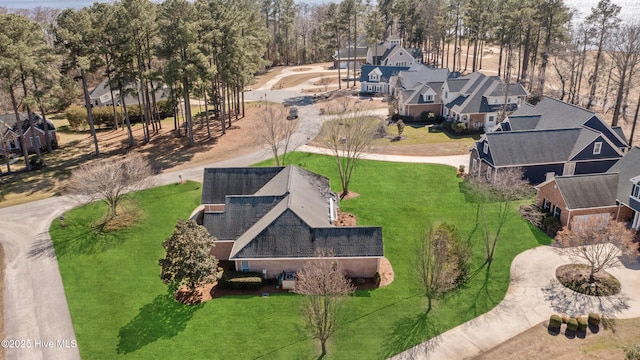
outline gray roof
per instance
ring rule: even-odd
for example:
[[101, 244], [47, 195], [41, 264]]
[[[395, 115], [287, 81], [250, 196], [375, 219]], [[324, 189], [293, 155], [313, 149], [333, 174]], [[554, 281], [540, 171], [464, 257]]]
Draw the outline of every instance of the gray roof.
[[204, 170], [202, 200], [202, 204], [224, 204], [226, 195], [252, 195], [263, 186], [284, 168], [282, 167], [260, 167], [258, 168], [208, 168]]
[[616, 206], [616, 189], [619, 177], [618, 173], [606, 173], [604, 174], [574, 175], [575, 176], [559, 176], [555, 178], [556, 184], [564, 199], [568, 209], [581, 209], [597, 207]]
[[[105, 79], [90, 92], [91, 101], [100, 100], [96, 106], [107, 106], [112, 104], [111, 97], [111, 87], [109, 86], [108, 79]], [[169, 91], [164, 84], [158, 83], [154, 83], [157, 89], [154, 92], [156, 97], [156, 101], [165, 100], [169, 99]], [[128, 92], [124, 99], [126, 104], [130, 105], [138, 103], [138, 96], [131, 92]], [[124, 88], [132, 90], [134, 89], [138, 90], [140, 88], [138, 80], [135, 84], [123, 84]], [[117, 90], [117, 86], [114, 89], [114, 98], [116, 105], [120, 105], [120, 96]], [[151, 87], [148, 88], [152, 91]]]
[[[343, 59], [347, 60], [353, 58], [354, 56], [354, 50], [353, 46], [349, 46], [349, 47], [339, 49], [334, 56], [335, 59]], [[355, 50], [355, 57], [358, 58], [366, 58], [368, 49], [367, 47], [356, 47]]]
[[[0, 129], [6, 132], [10, 130], [15, 132], [19, 131], [16, 125], [17, 122], [15, 113], [7, 113], [3, 114], [0, 114]], [[44, 131], [46, 123], [48, 130], [56, 130], [55, 126], [52, 121], [48, 119], [44, 120], [42, 116], [33, 112], [32, 113], [34, 126], [39, 129]], [[22, 126], [23, 132], [26, 132], [29, 128], [28, 116], [26, 112], [21, 112], [17, 114], [22, 122]]]
[[634, 146], [615, 164], [607, 171], [610, 172], [619, 174], [619, 182], [617, 186], [617, 199], [623, 203], [628, 204], [633, 184], [629, 180], [639, 175], [640, 175], [640, 147]]
[[[494, 166], [515, 166], [566, 162], [587, 145], [598, 137], [600, 133], [584, 128], [576, 128], [572, 129], [540, 130], [518, 131], [502, 131], [486, 133], [486, 140], [488, 141]], [[478, 141], [475, 146], [481, 146], [482, 141]]]
[[[507, 89], [509, 95], [516, 96], [522, 96], [526, 95], [526, 90], [518, 83], [506, 85], [499, 77], [495, 76], [488, 77], [480, 72], [474, 72], [464, 77], [468, 80], [463, 84], [457, 79], [449, 80], [448, 82], [450, 91], [459, 92], [460, 96], [447, 104], [447, 107], [458, 113], [487, 113], [500, 111], [504, 105], [502, 104], [488, 104], [487, 96], [504, 96]], [[517, 109], [517, 104], [507, 104], [507, 112]]]
[[[397, 74], [401, 81], [403, 88], [408, 90], [413, 89], [419, 86], [422, 86], [428, 83], [440, 83], [440, 87], [444, 81], [446, 81], [450, 74], [448, 69], [434, 69], [422, 64], [414, 64], [407, 70], [401, 71]], [[439, 88], [435, 90], [439, 93]]]
[[[204, 201], [222, 196], [226, 198], [224, 212], [205, 213], [203, 223], [211, 234], [222, 240], [236, 240], [229, 258], [244, 258], [313, 257], [316, 249], [324, 247], [333, 249], [338, 257], [363, 256], [373, 257], [382, 256], [383, 251], [381, 229], [377, 227], [336, 227], [330, 223], [330, 199], [337, 198], [330, 190], [328, 178], [294, 166], [266, 168], [235, 168], [205, 169], [203, 188], [203, 203], [220, 203]], [[232, 192], [225, 196], [226, 191]]]
[[[597, 114], [588, 110], [548, 97], [544, 97], [539, 103], [534, 106], [526, 103], [508, 117], [513, 129], [519, 129], [523, 130], [534, 129], [550, 129], [571, 128], [580, 127], [595, 116], [597, 118]], [[532, 121], [533, 118], [538, 118], [537, 123]], [[521, 120], [524, 123], [520, 124]]]
[[458, 77], [460, 78], [450, 79], [447, 82], [447, 84], [450, 92], [460, 92], [461, 90], [466, 84], [470, 79], [466, 77]]

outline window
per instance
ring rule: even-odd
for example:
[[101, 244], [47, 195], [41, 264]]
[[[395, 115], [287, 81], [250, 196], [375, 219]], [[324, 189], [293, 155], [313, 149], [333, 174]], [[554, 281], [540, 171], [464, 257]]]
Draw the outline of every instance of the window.
[[448, 91], [445, 91], [445, 99], [449, 98], [448, 97]]
[[486, 178], [487, 180], [491, 180], [492, 170], [492, 168], [491, 167], [487, 167], [486, 176]]
[[477, 169], [477, 159], [472, 159], [472, 173], [476, 173]]
[[30, 137], [30, 146], [33, 147], [39, 147], [41, 146], [41, 142], [39, 137], [37, 136], [35, 137]]
[[553, 215], [555, 217], [558, 219], [560, 219], [561, 214], [561, 210], [560, 207], [556, 206], [554, 206]]
[[399, 55], [402, 56], [403, 54], [404, 53], [400, 52]]
[[495, 121], [495, 117], [493, 116], [489, 116], [488, 122], [489, 121], [490, 122], [494, 122]]
[[367, 91], [370, 92], [373, 90], [373, 87], [370, 85], [367, 86]]
[[488, 154], [489, 147], [487, 142], [485, 142], [483, 146], [483, 152], [484, 154]]
[[249, 265], [249, 261], [243, 261], [245, 260], [241, 261], [241, 269], [239, 269], [243, 272], [249, 272], [250, 270]]
[[542, 203], [543, 207], [543, 210], [549, 210], [551, 206], [551, 203], [545, 198], [544, 198]]
[[511, 103], [512, 101], [510, 97], [508, 97], [507, 102], [507, 103]]
[[498, 99], [496, 98], [493, 99], [493, 104], [497, 104], [498, 103]]
[[563, 173], [563, 175], [574, 175], [575, 169], [575, 165], [577, 165], [573, 162], [568, 162], [564, 164]]
[[634, 184], [632, 188], [632, 192], [631, 196], [635, 198], [640, 199], [640, 185], [638, 184]]
[[596, 155], [601, 153], [602, 146], [602, 142], [595, 142], [594, 145], [593, 154]]
[[426, 101], [430, 102], [433, 101], [433, 95], [424, 95], [425, 102]]

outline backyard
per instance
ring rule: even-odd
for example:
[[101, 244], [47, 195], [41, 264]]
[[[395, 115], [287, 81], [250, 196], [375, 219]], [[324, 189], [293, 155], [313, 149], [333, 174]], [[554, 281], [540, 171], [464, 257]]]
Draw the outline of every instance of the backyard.
[[[160, 280], [158, 261], [163, 255], [162, 241], [170, 235], [177, 219], [187, 218], [200, 201], [201, 184], [191, 182], [181, 185], [170, 185], [140, 192], [135, 199], [142, 215], [139, 222], [130, 228], [106, 234], [93, 230], [104, 212], [104, 207], [96, 204], [72, 210], [65, 215], [66, 228], [56, 221], [52, 224], [51, 232], [82, 358], [150, 358], [162, 353], [165, 358], [269, 358], [316, 358], [319, 353], [315, 343], [303, 332], [299, 314], [299, 296], [291, 294], [273, 294], [266, 298], [258, 296], [226, 296], [195, 306], [185, 306], [175, 301]], [[487, 311], [502, 300], [508, 287], [510, 264], [515, 255], [527, 249], [549, 242], [549, 238], [522, 220], [514, 208], [503, 231], [490, 269], [483, 265], [483, 238], [477, 222], [477, 205], [467, 200], [459, 188], [461, 180], [455, 176], [455, 169], [448, 166], [360, 161], [355, 171], [350, 188], [360, 196], [341, 202], [342, 210], [358, 215], [358, 225], [382, 225], [384, 234], [385, 255], [394, 267], [395, 281], [385, 288], [358, 291], [348, 302], [347, 322], [329, 342], [327, 359], [387, 358]], [[470, 242], [474, 253], [471, 279], [461, 288], [434, 303], [435, 307], [428, 315], [424, 312], [426, 303], [415, 280], [413, 268], [419, 235], [431, 224], [444, 221], [456, 225], [462, 238]], [[289, 161], [329, 177], [335, 191], [340, 190], [334, 160], [330, 157], [293, 152]]]

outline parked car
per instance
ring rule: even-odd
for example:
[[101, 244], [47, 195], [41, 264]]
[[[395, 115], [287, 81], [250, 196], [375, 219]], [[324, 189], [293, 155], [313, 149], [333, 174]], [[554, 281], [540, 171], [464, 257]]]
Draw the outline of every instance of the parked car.
[[298, 117], [298, 111], [297, 107], [291, 107], [289, 110], [289, 114], [287, 117], [288, 121], [289, 120], [297, 119]]

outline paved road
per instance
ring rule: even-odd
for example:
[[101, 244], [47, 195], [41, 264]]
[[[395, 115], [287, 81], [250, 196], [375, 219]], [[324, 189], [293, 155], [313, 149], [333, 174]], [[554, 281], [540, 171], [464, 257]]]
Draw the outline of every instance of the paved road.
[[[5, 296], [4, 318], [6, 338], [10, 339], [30, 341], [30, 348], [26, 349], [7, 349], [7, 359], [35, 359], [75, 360], [80, 358], [79, 351], [73, 344], [76, 339], [66, 298], [55, 255], [48, 232], [51, 222], [63, 213], [77, 205], [65, 195], [6, 208], [0, 209], [0, 242], [4, 245], [6, 256]], [[294, 91], [278, 90], [259, 90], [245, 93], [245, 98], [249, 100], [263, 100], [266, 93], [267, 100], [298, 106], [300, 119], [298, 130], [292, 138], [292, 148], [301, 147], [316, 136], [320, 130], [322, 122], [330, 118], [320, 116], [310, 97]], [[177, 182], [180, 174], [184, 179], [202, 181], [204, 167], [219, 166], [223, 167], [246, 166], [272, 157], [268, 150], [261, 150], [229, 160], [175, 172], [162, 173], [155, 177], [155, 184], [160, 185]], [[425, 158], [405, 157], [394, 161], [409, 161], [428, 162]], [[44, 347], [50, 341], [54, 342], [52, 347]], [[321, 152], [315, 148], [309, 148], [308, 151]], [[442, 159], [433, 159], [433, 162], [441, 163]], [[457, 166], [460, 160], [456, 159], [453, 163]]]

